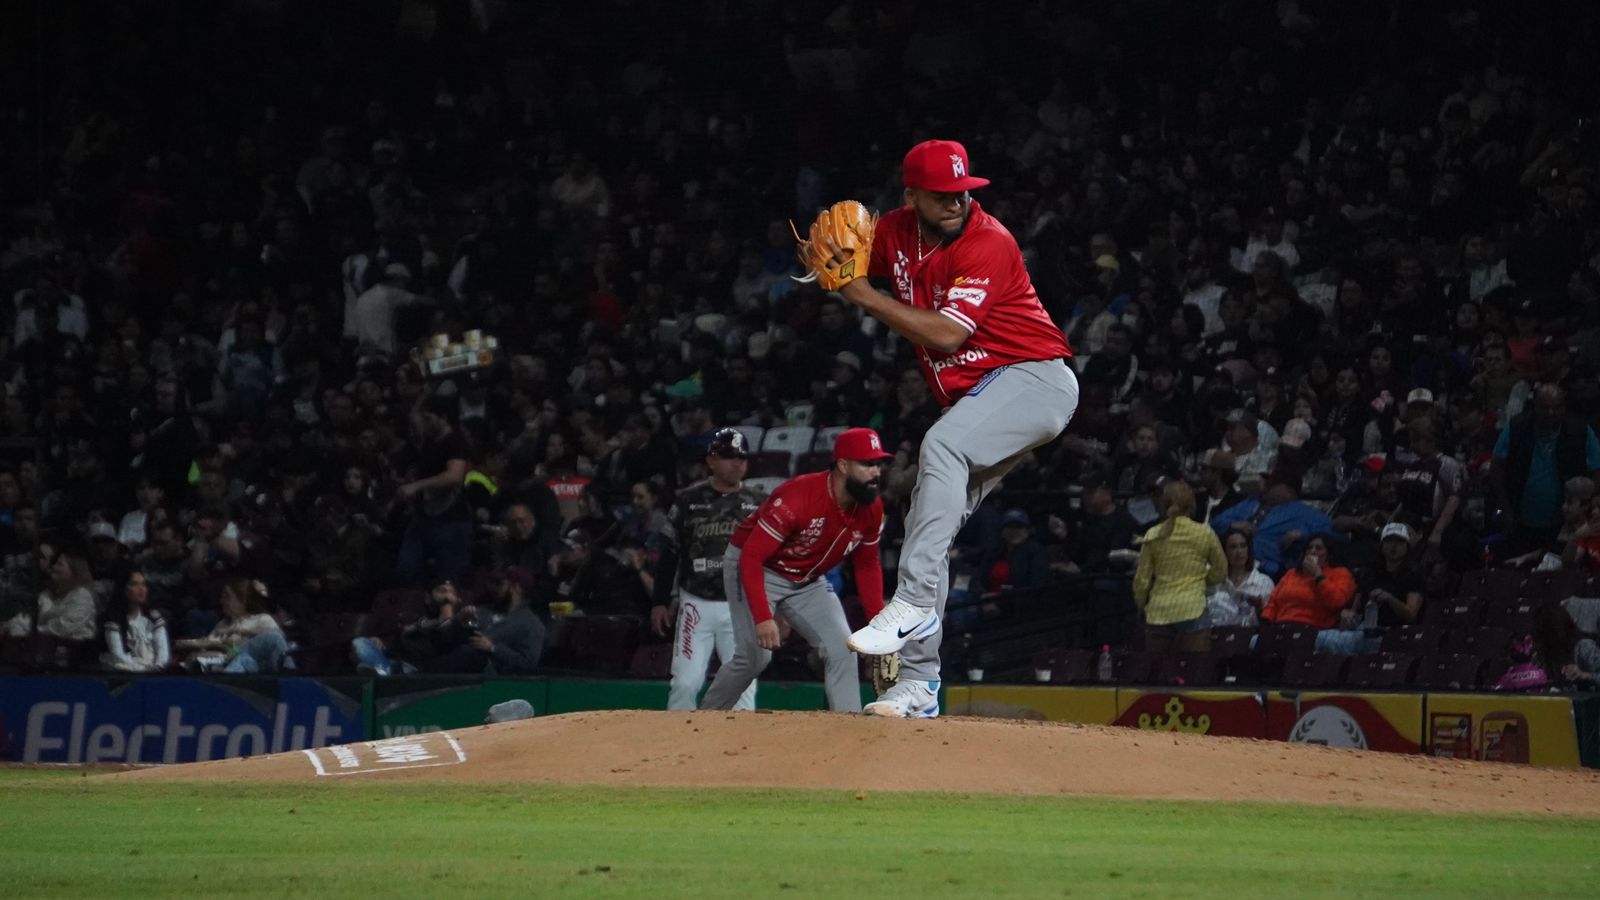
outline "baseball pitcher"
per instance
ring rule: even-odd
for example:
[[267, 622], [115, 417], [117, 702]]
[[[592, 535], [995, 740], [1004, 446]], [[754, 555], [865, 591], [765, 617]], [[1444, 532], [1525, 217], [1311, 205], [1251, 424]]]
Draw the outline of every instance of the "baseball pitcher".
[[[850, 636], [850, 648], [874, 656], [901, 650], [899, 680], [866, 710], [884, 716], [938, 716], [940, 625], [948, 590], [948, 550], [967, 517], [1022, 456], [1057, 437], [1066, 428], [1078, 402], [1078, 382], [1068, 363], [1071, 347], [1039, 302], [1016, 240], [1000, 222], [983, 211], [968, 193], [989, 183], [972, 175], [963, 145], [936, 139], [915, 145], [904, 158], [905, 206], [876, 220], [856, 201], [844, 201], [819, 215], [798, 253], [824, 289], [837, 292], [915, 344], [922, 371], [945, 412], [923, 440], [894, 597], [868, 625]], [[892, 294], [871, 287], [867, 275], [888, 279]]]

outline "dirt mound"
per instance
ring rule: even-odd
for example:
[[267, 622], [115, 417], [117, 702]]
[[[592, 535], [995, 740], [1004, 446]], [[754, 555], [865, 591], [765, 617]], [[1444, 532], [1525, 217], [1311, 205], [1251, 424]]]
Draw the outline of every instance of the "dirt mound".
[[621, 711], [572, 714], [309, 751], [141, 770], [106, 777], [170, 781], [283, 782], [354, 778], [359, 781], [557, 782], [625, 785], [783, 787], [908, 791], [945, 791], [1299, 802], [1442, 811], [1524, 812], [1600, 816], [1600, 772], [1457, 761], [1208, 736], [1144, 732], [1124, 728], [958, 717], [929, 720], [894, 720], [820, 713], [684, 713]]

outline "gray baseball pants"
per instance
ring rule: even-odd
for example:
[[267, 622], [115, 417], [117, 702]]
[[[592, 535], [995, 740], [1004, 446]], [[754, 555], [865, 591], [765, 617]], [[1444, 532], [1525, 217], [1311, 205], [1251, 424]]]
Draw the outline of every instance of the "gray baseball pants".
[[[932, 607], [943, 617], [949, 589], [949, 550], [958, 531], [986, 496], [1026, 454], [1060, 436], [1077, 408], [1079, 394], [1077, 377], [1063, 359], [1018, 363], [995, 370], [955, 403], [924, 436], [920, 452], [918, 476], [906, 522], [906, 534], [900, 557], [895, 598], [923, 607]], [[940, 649], [945, 631], [942, 627], [930, 637], [907, 643], [900, 652], [900, 680], [940, 680]]]
[[[861, 702], [857, 655], [846, 646], [850, 631], [842, 606], [824, 578], [800, 586], [767, 569], [764, 573], [767, 598], [774, 614], [781, 613], [787, 622], [821, 654], [825, 668], [825, 690], [830, 710], [838, 712], [861, 712]], [[738, 574], [740, 550], [730, 545], [725, 552], [723, 573], [727, 602], [736, 640], [732, 657], [725, 660], [699, 705], [701, 709], [732, 710], [742, 694], [769, 664], [772, 653], [758, 645], [754, 620]]]

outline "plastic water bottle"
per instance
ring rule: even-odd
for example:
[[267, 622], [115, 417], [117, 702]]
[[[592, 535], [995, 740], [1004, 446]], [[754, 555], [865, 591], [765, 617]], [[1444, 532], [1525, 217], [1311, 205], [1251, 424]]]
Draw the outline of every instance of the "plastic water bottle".
[[1377, 601], [1369, 598], [1365, 606], [1362, 629], [1370, 634], [1378, 628], [1379, 606]]
[[1097, 681], [1104, 683], [1112, 682], [1114, 676], [1114, 665], [1109, 644], [1102, 646], [1097, 666]]

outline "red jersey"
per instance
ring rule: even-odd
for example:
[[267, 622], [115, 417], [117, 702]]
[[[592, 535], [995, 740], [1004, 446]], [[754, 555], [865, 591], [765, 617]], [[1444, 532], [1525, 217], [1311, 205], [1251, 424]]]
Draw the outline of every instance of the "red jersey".
[[797, 476], [783, 483], [749, 516], [732, 533], [730, 545], [743, 549], [753, 529], [759, 528], [781, 545], [766, 562], [766, 567], [792, 582], [803, 584], [823, 575], [860, 547], [876, 548], [885, 525], [881, 498], [866, 506], [858, 504], [846, 512], [833, 498], [829, 482], [830, 472], [824, 471]]
[[931, 249], [918, 246], [918, 220], [914, 211], [905, 206], [883, 215], [874, 236], [869, 275], [893, 279], [895, 297], [913, 307], [937, 311], [961, 325], [971, 336], [958, 350], [949, 354], [918, 346], [918, 360], [937, 400], [948, 407], [994, 370], [1014, 363], [1070, 357], [1072, 352], [1065, 336], [1043, 309], [1024, 264], [1020, 248], [1011, 233], [973, 200], [966, 228], [958, 239]]

